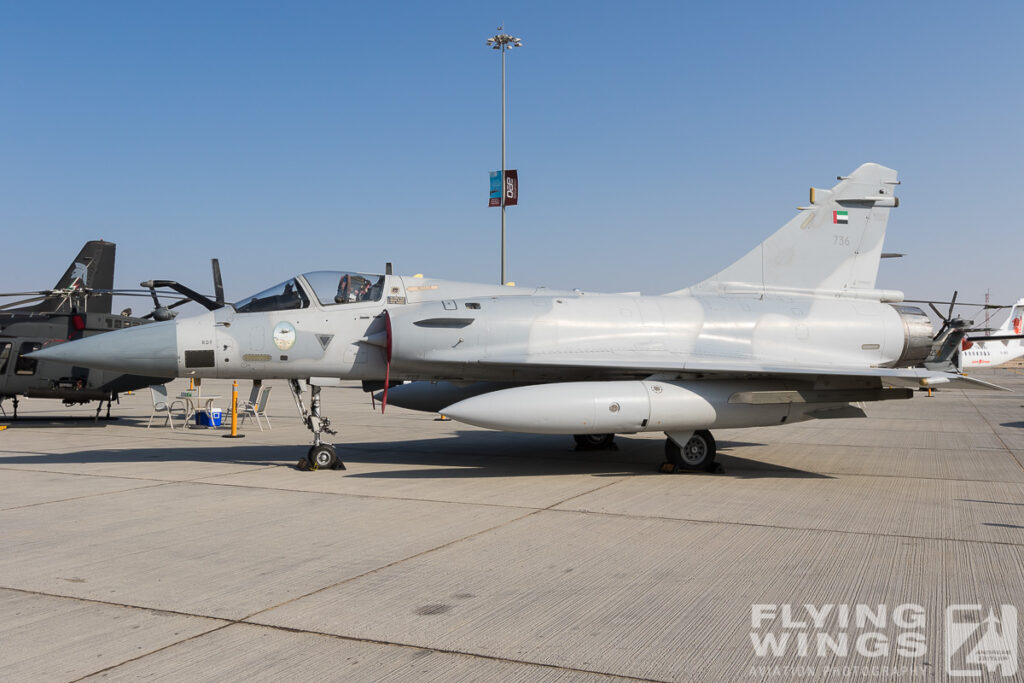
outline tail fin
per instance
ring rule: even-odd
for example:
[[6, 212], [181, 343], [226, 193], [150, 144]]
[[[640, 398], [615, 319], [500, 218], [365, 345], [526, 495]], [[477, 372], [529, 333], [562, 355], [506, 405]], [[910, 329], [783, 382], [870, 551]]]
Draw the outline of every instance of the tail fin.
[[[82, 289], [113, 289], [116, 244], [101, 240], [87, 241], [53, 289], [59, 290]], [[68, 306], [67, 298], [53, 297], [25, 310], [41, 312], [57, 312]], [[91, 296], [88, 306], [90, 311], [101, 313], [111, 313], [112, 296], [107, 294]]]
[[997, 330], [998, 333], [1007, 334], [1021, 334], [1024, 329], [1024, 299], [1019, 299], [1011, 309], [1007, 318]]
[[899, 205], [893, 191], [898, 183], [896, 171], [873, 163], [865, 163], [829, 190], [811, 189], [810, 206], [801, 207], [798, 214], [763, 242], [733, 264], [692, 288], [696, 290], [726, 291], [730, 290], [792, 291], [843, 293], [852, 290], [874, 290], [890, 209]]

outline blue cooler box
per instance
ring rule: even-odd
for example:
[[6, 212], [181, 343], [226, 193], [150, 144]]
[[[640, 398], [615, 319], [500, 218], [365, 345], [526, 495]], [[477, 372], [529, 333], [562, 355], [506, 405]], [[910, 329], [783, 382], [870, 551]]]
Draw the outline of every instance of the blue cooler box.
[[208, 427], [221, 426], [222, 422], [222, 412], [220, 408], [215, 408], [210, 411], [198, 411], [195, 415], [195, 422], [197, 426], [204, 426]]

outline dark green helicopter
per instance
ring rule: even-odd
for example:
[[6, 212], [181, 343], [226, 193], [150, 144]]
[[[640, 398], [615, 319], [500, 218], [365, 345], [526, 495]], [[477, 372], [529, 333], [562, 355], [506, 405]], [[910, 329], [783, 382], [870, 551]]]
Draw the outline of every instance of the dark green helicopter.
[[[172, 309], [189, 301], [184, 299], [162, 306], [154, 291], [113, 289], [116, 244], [95, 239], [86, 243], [53, 289], [34, 292], [3, 293], [3, 297], [24, 297], [19, 300], [0, 306], [0, 411], [5, 417], [4, 400], [11, 397], [13, 405], [13, 418], [17, 419], [18, 397], [59, 399], [67, 406], [99, 401], [95, 416], [99, 417], [103, 402], [107, 402], [107, 418], [110, 414], [110, 405], [121, 393], [167, 382], [172, 378], [144, 376], [87, 368], [56, 362], [26, 358], [26, 354], [46, 346], [147, 323], [151, 320], [168, 320], [176, 314]], [[133, 317], [130, 308], [114, 315], [111, 310], [113, 294], [152, 297], [157, 308], [145, 316]]]

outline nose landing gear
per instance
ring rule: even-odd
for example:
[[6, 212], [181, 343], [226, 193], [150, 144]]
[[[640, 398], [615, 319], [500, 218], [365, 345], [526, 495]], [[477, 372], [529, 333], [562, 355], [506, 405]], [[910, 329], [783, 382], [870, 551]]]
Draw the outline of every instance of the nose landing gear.
[[302, 420], [313, 434], [313, 444], [307, 453], [306, 460], [299, 460], [298, 467], [305, 470], [332, 469], [346, 469], [344, 464], [337, 457], [335, 448], [332, 444], [321, 442], [321, 434], [335, 435], [337, 431], [330, 429], [330, 419], [321, 415], [320, 385], [311, 384], [311, 394], [310, 407], [308, 411], [302, 401], [302, 388], [298, 380], [293, 379], [289, 381], [289, 386]]
[[323, 443], [322, 444], [311, 446], [307, 455], [307, 462], [310, 470], [325, 469], [346, 469], [344, 464], [337, 457], [334, 445]]

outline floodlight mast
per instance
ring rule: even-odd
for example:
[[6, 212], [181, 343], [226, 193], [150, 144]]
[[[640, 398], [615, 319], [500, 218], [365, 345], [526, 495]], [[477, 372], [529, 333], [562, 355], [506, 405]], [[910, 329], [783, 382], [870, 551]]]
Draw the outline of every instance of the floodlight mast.
[[498, 26], [499, 33], [487, 40], [487, 44], [493, 49], [501, 51], [501, 170], [500, 174], [501, 248], [500, 284], [504, 285], [508, 282], [506, 271], [506, 191], [505, 182], [506, 160], [506, 108], [505, 104], [506, 91], [505, 53], [507, 49], [521, 46], [521, 39], [501, 32], [504, 26]]

